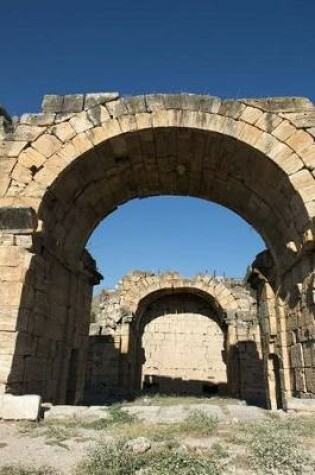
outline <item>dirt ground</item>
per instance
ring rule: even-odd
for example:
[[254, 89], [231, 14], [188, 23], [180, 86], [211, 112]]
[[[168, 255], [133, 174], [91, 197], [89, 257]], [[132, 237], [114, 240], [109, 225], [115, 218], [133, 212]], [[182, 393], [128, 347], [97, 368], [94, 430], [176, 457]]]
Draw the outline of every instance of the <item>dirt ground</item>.
[[[267, 471], [252, 468], [249, 462], [252, 448], [259, 454], [260, 447], [252, 442], [248, 443], [248, 434], [254, 434], [260, 431], [270, 432], [276, 441], [285, 435], [290, 444], [292, 436], [304, 450], [295, 457], [306, 455], [311, 461], [300, 473], [304, 475], [315, 473], [315, 415], [275, 413], [264, 412], [258, 419], [249, 408], [247, 420], [245, 415], [246, 409], [233, 416], [233, 411], [223, 411], [225, 417], [218, 420], [209, 417], [206, 412], [187, 422], [172, 418], [167, 422], [165, 414], [182, 413], [184, 408], [179, 411], [177, 406], [162, 404], [161, 410], [167, 410], [160, 422], [156, 420], [152, 421], [152, 417], [145, 420], [149, 413], [148, 406], [142, 406], [146, 410], [141, 413], [141, 405], [137, 413], [145, 414], [143, 420], [139, 420], [133, 409], [130, 414], [123, 411], [121, 407], [114, 409], [103, 419], [87, 420], [65, 416], [64, 418], [43, 420], [39, 422], [10, 422], [0, 421], [0, 475], [11, 474], [10, 469], [3, 467], [25, 467], [31, 469], [26, 475], [44, 473], [35, 470], [44, 467], [51, 467], [61, 475], [72, 475], [76, 473], [78, 463], [91, 453], [94, 447], [100, 444], [116, 443], [121, 440], [128, 441], [144, 437], [154, 444], [169, 442], [176, 443], [182, 448], [199, 453], [216, 452], [221, 454], [220, 465], [222, 474], [251, 475], [258, 473], [292, 474], [294, 471]], [[267, 443], [261, 450], [274, 450]], [[275, 452], [275, 458], [284, 456]], [[19, 469], [16, 473], [21, 475], [25, 473]], [[237, 414], [243, 414], [241, 421]], [[148, 473], [139, 471], [129, 473]], [[187, 408], [192, 408], [188, 403]], [[278, 447], [281, 453], [282, 448]]]

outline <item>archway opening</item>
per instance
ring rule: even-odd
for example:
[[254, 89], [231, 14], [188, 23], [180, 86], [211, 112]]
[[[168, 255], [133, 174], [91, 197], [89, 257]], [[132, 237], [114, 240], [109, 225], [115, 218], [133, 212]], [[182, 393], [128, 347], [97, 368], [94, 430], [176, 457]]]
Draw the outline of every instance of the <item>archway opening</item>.
[[173, 292], [162, 292], [138, 308], [136, 316], [138, 320], [138, 332], [137, 365], [136, 372], [139, 372], [140, 387], [144, 392], [164, 394], [188, 394], [197, 396], [212, 395], [216, 394], [227, 395], [226, 347], [227, 327], [222, 321], [219, 326], [220, 317], [209, 299], [188, 291]]

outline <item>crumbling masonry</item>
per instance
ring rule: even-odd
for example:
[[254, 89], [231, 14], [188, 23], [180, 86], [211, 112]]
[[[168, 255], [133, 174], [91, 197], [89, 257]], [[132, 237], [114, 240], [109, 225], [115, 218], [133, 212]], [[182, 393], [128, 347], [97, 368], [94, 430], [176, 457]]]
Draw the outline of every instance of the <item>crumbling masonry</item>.
[[97, 224], [118, 206], [131, 199], [157, 195], [193, 196], [219, 203], [235, 211], [252, 225], [264, 239], [268, 251], [254, 263], [250, 281], [257, 294], [265, 384], [281, 388], [273, 392], [284, 407], [290, 397], [315, 398], [315, 281], [314, 236], [315, 198], [315, 106], [307, 98], [287, 98], [223, 100], [217, 97], [185, 94], [175, 95], [156, 94], [122, 98], [116, 93], [66, 96], [45, 96], [41, 114], [25, 114], [14, 120], [1, 108], [0, 113], [0, 267], [0, 391], [18, 394], [36, 393], [51, 402], [77, 401], [82, 397], [86, 364], [92, 287], [100, 278], [93, 261], [83, 248]]

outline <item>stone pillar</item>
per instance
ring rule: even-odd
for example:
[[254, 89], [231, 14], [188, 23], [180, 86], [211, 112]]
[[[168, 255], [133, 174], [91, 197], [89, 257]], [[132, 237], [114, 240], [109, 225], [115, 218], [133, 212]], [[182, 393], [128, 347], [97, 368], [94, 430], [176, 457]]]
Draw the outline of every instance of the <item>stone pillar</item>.
[[34, 300], [34, 286], [30, 277], [32, 261], [34, 256], [32, 251], [33, 243], [32, 237], [37, 225], [36, 215], [31, 208], [16, 207], [0, 208], [0, 299], [1, 303], [0, 314], [0, 392], [10, 392], [22, 395], [25, 391], [25, 380], [24, 376], [28, 365], [28, 358], [32, 353], [36, 343], [33, 333], [32, 308]]
[[315, 322], [314, 318], [315, 310], [315, 300], [313, 296], [315, 259], [313, 250], [308, 250], [298, 258], [293, 266], [280, 275], [280, 271], [274, 266], [270, 254], [266, 252], [256, 257], [249, 280], [252, 287], [256, 289], [258, 304], [259, 323], [261, 328], [266, 385], [268, 389], [268, 407], [287, 407], [287, 402], [290, 397], [315, 398]]
[[68, 389], [68, 367], [73, 358], [73, 349], [78, 350], [76, 364], [77, 368], [76, 385], [72, 401], [77, 402], [83, 391], [90, 312], [93, 285], [99, 281], [100, 275], [83, 261], [72, 268], [61, 262], [52, 255], [41, 244], [40, 234], [36, 234], [37, 222], [35, 213], [29, 208], [1, 208], [0, 213], [0, 227], [2, 231], [0, 237], [0, 297], [1, 301], [0, 318], [0, 391], [16, 394], [40, 394], [45, 401], [57, 403], [65, 402]]
[[282, 330], [282, 337], [286, 342], [288, 350], [288, 364], [290, 368], [290, 377], [291, 393], [293, 397], [308, 398], [315, 398], [315, 300], [314, 296], [315, 282], [315, 255], [314, 251], [309, 251], [303, 255], [292, 269], [285, 274], [281, 290], [283, 303], [282, 310], [285, 315], [286, 326]]

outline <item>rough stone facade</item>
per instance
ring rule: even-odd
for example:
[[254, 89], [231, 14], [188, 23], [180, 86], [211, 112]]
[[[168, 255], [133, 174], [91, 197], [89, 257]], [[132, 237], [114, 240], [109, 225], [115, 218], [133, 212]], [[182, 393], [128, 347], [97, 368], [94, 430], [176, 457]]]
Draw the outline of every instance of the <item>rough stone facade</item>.
[[[45, 96], [41, 114], [25, 114], [14, 120], [0, 107], [0, 298], [2, 304], [0, 318], [0, 391], [20, 394], [34, 392], [55, 403], [80, 399], [82, 392], [92, 285], [100, 278], [84, 251], [84, 245], [95, 226], [118, 206], [131, 199], [166, 194], [193, 196], [219, 203], [235, 211], [252, 225], [262, 236], [272, 256], [272, 275], [257, 272], [262, 283], [256, 283], [260, 297], [259, 311], [266, 321], [265, 347], [270, 350], [269, 368], [276, 368], [283, 403], [293, 395], [315, 398], [314, 248], [315, 186], [315, 106], [306, 98], [283, 98], [223, 100], [217, 97], [186, 94], [160, 94], [121, 98], [115, 93], [65, 96]], [[69, 384], [69, 373], [77, 375]]]
[[191, 295], [178, 294], [163, 297], [152, 303], [146, 313], [147, 324], [144, 329], [142, 339], [143, 357], [142, 376], [141, 380], [143, 389], [148, 390], [152, 389], [161, 392], [178, 393], [182, 392], [200, 394], [208, 392], [215, 392], [224, 393], [227, 383], [226, 366], [224, 362], [224, 333], [216, 322], [212, 320], [213, 316], [208, 304], [199, 298]]

